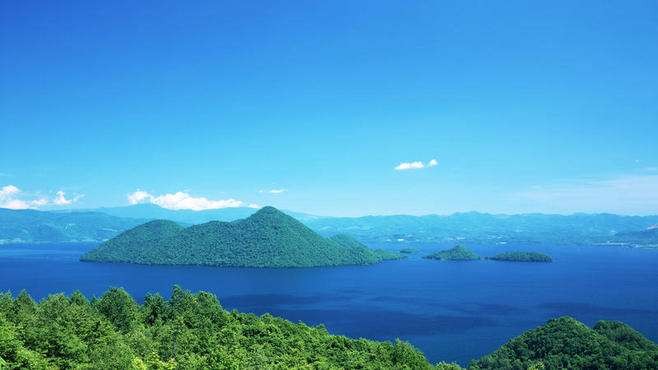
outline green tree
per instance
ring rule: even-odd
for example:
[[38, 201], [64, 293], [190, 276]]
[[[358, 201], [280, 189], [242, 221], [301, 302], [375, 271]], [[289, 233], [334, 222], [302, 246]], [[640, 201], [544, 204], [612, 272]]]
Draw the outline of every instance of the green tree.
[[123, 288], [111, 288], [96, 302], [96, 307], [100, 313], [104, 316], [121, 332], [126, 333], [133, 329], [140, 321], [140, 310], [137, 304], [131, 296]]

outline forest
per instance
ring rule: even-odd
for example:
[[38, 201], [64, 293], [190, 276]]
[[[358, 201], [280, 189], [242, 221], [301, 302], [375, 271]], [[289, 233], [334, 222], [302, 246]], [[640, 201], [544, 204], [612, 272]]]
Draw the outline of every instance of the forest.
[[14, 298], [8, 293], [0, 295], [0, 368], [25, 368], [44, 369], [49, 368], [142, 369], [251, 368], [400, 368], [419, 369], [431, 367], [424, 355], [406, 342], [381, 342], [330, 335], [324, 327], [312, 327], [267, 315], [260, 316], [224, 310], [214, 295], [204, 292], [194, 294], [174, 286], [170, 300], [154, 293], [146, 296], [143, 304], [138, 304], [124, 289], [112, 288], [100, 297], [89, 300], [78, 291], [69, 296], [55, 293], [37, 304], [25, 291]]
[[[314, 327], [292, 322], [266, 314], [261, 316], [225, 310], [215, 296], [206, 292], [192, 293], [175, 285], [168, 300], [158, 294], [148, 294], [140, 305], [122, 288], [111, 288], [100, 297], [88, 299], [78, 291], [70, 295], [54, 294], [37, 303], [24, 291], [14, 298], [10, 293], [0, 294], [0, 368], [63, 369], [79, 368], [100, 369], [189, 369], [210, 368], [337, 369], [460, 369], [459, 365], [447, 363], [430, 364], [422, 353], [405, 341], [385, 342], [331, 335], [323, 326]], [[563, 317], [531, 330], [512, 340], [490, 355], [471, 362], [470, 369], [653, 369], [658, 368], [658, 346], [628, 326], [619, 322], [601, 321], [591, 328], [571, 318]]]

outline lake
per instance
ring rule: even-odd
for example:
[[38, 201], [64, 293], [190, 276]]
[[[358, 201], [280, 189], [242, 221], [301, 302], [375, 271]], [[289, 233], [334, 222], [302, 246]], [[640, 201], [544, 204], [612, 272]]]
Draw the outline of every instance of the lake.
[[167, 297], [174, 283], [192, 291], [203, 290], [214, 292], [225, 308], [260, 314], [267, 312], [295, 321], [325, 325], [332, 334], [388, 340], [398, 338], [409, 341], [424, 352], [430, 361], [456, 361], [462, 364], [492, 351], [511, 338], [554, 317], [570, 315], [590, 325], [601, 319], [620, 320], [629, 324], [653, 340], [658, 342], [658, 251], [612, 247], [567, 246], [550, 248], [539, 246], [477, 246], [472, 249], [485, 256], [506, 250], [519, 249], [545, 252], [553, 256], [555, 262], [548, 264], [516, 263], [490, 261], [444, 262], [419, 258], [446, 246], [422, 244], [379, 245], [391, 249], [410, 247], [419, 250], [405, 260], [387, 262], [371, 266], [288, 269], [228, 268], [181, 266], [155, 266], [85, 263], [77, 261], [80, 255], [95, 245], [88, 244], [0, 245], [0, 290], [16, 293], [25, 288], [36, 300], [57, 292], [69, 293], [78, 290], [89, 296], [99, 295], [109, 287], [123, 287], [140, 300], [148, 292], [160, 292]]

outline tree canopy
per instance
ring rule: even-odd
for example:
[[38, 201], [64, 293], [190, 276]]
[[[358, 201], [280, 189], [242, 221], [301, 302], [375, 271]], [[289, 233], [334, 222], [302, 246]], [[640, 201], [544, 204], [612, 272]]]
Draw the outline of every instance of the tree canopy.
[[175, 286], [169, 300], [155, 294], [146, 296], [143, 304], [138, 304], [124, 289], [112, 288], [99, 298], [88, 300], [79, 292], [69, 296], [55, 293], [37, 304], [25, 291], [15, 298], [8, 294], [0, 294], [0, 368], [37, 368], [163, 369], [184, 368], [381, 368], [422, 369], [431, 367], [421, 352], [404, 341], [381, 342], [330, 335], [324, 327], [311, 327], [300, 323], [296, 324], [267, 314], [260, 316], [224, 310], [215, 296], [205, 292], [193, 294]]
[[471, 363], [470, 369], [595, 369], [658, 369], [658, 346], [628, 326], [619, 322], [601, 321], [591, 329], [582, 323], [570, 317], [562, 317], [550, 321], [545, 325], [529, 331], [513, 339], [491, 354]]
[[[148, 294], [140, 305], [124, 289], [112, 288], [98, 298], [88, 299], [77, 291], [69, 296], [54, 294], [37, 303], [24, 291], [14, 298], [8, 293], [0, 294], [0, 369], [91, 369], [221, 369], [225, 368], [322, 369], [424, 369], [459, 370], [459, 365], [442, 362], [432, 366], [420, 351], [404, 341], [385, 342], [331, 335], [323, 326], [311, 327], [301, 323], [295, 323], [266, 314], [261, 316], [223, 309], [216, 297], [208, 292], [193, 293], [174, 286], [169, 300], [158, 294]], [[591, 328], [569, 317], [562, 317], [514, 338], [491, 354], [471, 362], [468, 369], [658, 369], [658, 346], [621, 322], [601, 321]]]

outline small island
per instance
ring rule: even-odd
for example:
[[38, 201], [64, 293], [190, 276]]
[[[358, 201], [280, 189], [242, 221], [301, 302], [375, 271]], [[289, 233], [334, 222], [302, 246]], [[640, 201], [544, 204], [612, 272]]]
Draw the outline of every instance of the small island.
[[427, 256], [423, 258], [432, 259], [444, 261], [464, 261], [479, 260], [480, 258], [479, 256], [467, 248], [461, 245], [459, 245], [447, 250], [443, 250]]
[[543, 263], [552, 262], [552, 258], [550, 256], [540, 253], [535, 252], [519, 251], [513, 251], [501, 253], [487, 259], [497, 261], [520, 262], [538, 262]]
[[413, 254], [416, 250], [412, 248], [404, 248], [399, 250], [399, 253], [404, 254]]

